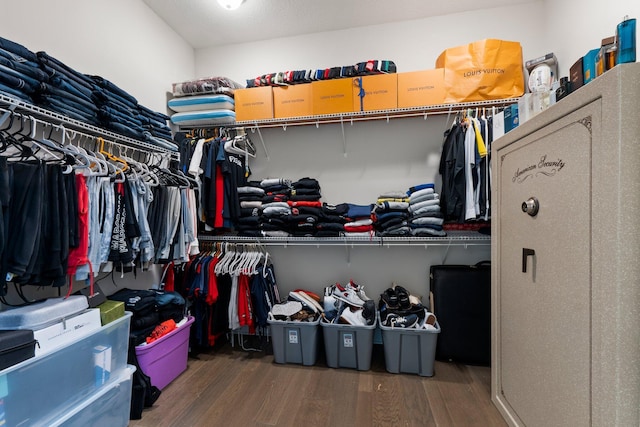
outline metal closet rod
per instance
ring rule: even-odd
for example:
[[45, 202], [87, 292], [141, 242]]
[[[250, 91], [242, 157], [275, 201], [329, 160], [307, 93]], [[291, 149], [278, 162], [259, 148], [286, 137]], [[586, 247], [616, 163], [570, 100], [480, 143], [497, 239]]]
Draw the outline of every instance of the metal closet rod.
[[179, 154], [166, 149], [131, 138], [81, 121], [73, 119], [46, 109], [13, 98], [0, 93], [0, 101], [4, 115], [0, 117], [0, 127], [11, 114], [26, 115], [43, 123], [58, 126], [63, 125], [68, 130], [89, 132], [90, 136], [107, 138], [120, 142], [114, 142], [126, 147], [142, 149], [156, 152], [169, 154], [173, 157], [179, 156]]

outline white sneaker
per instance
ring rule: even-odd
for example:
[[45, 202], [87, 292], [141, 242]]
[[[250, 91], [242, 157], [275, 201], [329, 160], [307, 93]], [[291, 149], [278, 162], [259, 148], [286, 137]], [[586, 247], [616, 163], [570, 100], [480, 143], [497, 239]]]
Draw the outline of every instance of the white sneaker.
[[302, 310], [302, 303], [298, 301], [286, 301], [286, 302], [278, 304], [273, 305], [272, 310], [271, 308], [271, 313], [274, 318], [283, 317], [288, 318], [301, 310]]
[[364, 305], [364, 301], [357, 294], [355, 289], [349, 286], [345, 287], [336, 282], [336, 286], [333, 292], [333, 296], [337, 299], [342, 301], [346, 303], [357, 307], [361, 307]]
[[420, 320], [418, 327], [419, 329], [423, 329], [436, 330], [435, 324], [437, 319], [435, 315], [427, 310], [426, 308], [424, 311], [425, 312], [425, 316]]
[[367, 326], [367, 320], [363, 317], [361, 308], [359, 308], [354, 311], [350, 308], [346, 307], [340, 315], [340, 319], [341, 323], [344, 323], [356, 326]]
[[316, 300], [309, 296], [303, 291], [291, 291], [289, 294], [290, 297], [300, 302], [304, 305], [310, 308], [314, 312], [316, 313], [321, 312], [319, 313], [325, 312], [323, 308]]
[[353, 282], [351, 279], [347, 285], [347, 288], [351, 287], [350, 288], [354, 289], [357, 295], [361, 300], [366, 301], [371, 299], [365, 294], [363, 285], [359, 285]]

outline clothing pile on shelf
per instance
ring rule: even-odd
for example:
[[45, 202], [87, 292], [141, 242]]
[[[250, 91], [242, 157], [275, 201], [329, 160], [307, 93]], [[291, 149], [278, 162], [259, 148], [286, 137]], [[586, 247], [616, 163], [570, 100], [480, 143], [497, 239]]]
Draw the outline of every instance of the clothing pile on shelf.
[[318, 69], [287, 71], [267, 74], [259, 76], [253, 79], [246, 79], [247, 87], [274, 86], [280, 86], [303, 83], [320, 80], [327, 80], [385, 73], [396, 73], [397, 69], [394, 61], [384, 60], [369, 60], [352, 65], [333, 67], [322, 69]]
[[215, 125], [235, 122], [235, 112], [234, 91], [242, 86], [227, 78], [221, 77], [214, 77], [173, 84], [173, 98], [168, 101], [168, 108], [175, 112], [171, 117], [172, 123], [182, 126]]
[[410, 215], [409, 219], [410, 235], [418, 237], [443, 237], [447, 234], [443, 229], [443, 225], [444, 221], [441, 212], [439, 195], [435, 192], [433, 183], [428, 183], [411, 187], [407, 193], [409, 197], [409, 208]]
[[173, 151], [178, 150], [171, 138], [171, 132], [167, 124], [168, 116], [151, 110], [138, 104], [136, 99], [112, 83], [102, 77], [85, 75], [71, 68], [45, 52], [33, 52], [21, 45], [6, 39], [0, 38], [0, 91], [6, 94], [77, 120], [96, 126], [103, 127], [116, 133]]
[[410, 236], [410, 229], [408, 225], [409, 211], [409, 199], [405, 192], [387, 192], [379, 196], [373, 209], [372, 216], [374, 220], [374, 227], [378, 236]]
[[295, 181], [283, 178], [269, 178], [258, 181], [248, 182], [246, 186], [238, 188], [238, 195], [240, 202], [241, 213], [237, 226], [237, 230], [240, 235], [256, 237], [287, 237], [291, 236], [304, 237], [314, 236], [317, 231], [317, 225], [322, 216], [321, 190], [318, 181], [313, 178], [306, 177]]
[[364, 286], [356, 283], [352, 279], [344, 286], [339, 283], [324, 288], [323, 304], [324, 310], [323, 321], [327, 323], [334, 323], [347, 324], [357, 326], [370, 326], [374, 324], [376, 319], [376, 311], [375, 302], [366, 295], [364, 290]]
[[184, 296], [187, 301], [188, 307], [195, 319], [192, 329], [192, 336], [196, 345], [201, 348], [213, 347], [217, 339], [229, 331], [245, 327], [251, 335], [264, 329], [267, 325], [268, 314], [273, 306], [280, 298], [277, 285], [274, 267], [268, 253], [251, 247], [251, 245], [229, 245], [217, 244], [215, 251], [207, 251], [193, 257], [186, 263], [180, 264], [172, 263], [167, 265], [163, 274], [164, 290], [174, 290]]
[[410, 328], [419, 329], [436, 330], [436, 316], [429, 311], [428, 307], [424, 306], [421, 301], [417, 296], [413, 295], [405, 288], [394, 283], [380, 295], [378, 306], [381, 324], [386, 327], [395, 328]]
[[467, 221], [488, 220], [490, 216], [490, 201], [491, 187], [490, 164], [490, 147], [492, 140], [492, 117], [487, 118], [483, 115], [477, 119], [478, 111], [475, 118], [468, 113], [463, 117], [457, 117], [452, 127], [445, 132], [445, 138], [441, 155], [439, 172], [442, 177], [441, 206], [444, 220], [461, 223]]
[[373, 224], [372, 215], [374, 204], [362, 205], [347, 203], [348, 209], [346, 216], [348, 221], [344, 223], [344, 231], [343, 235], [346, 237], [372, 237], [375, 233]]

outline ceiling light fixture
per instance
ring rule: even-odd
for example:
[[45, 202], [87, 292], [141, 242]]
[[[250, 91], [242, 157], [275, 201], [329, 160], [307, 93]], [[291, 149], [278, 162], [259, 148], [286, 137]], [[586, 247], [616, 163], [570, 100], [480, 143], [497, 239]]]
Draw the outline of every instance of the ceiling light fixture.
[[244, 1], [245, 0], [217, 0], [218, 4], [222, 7], [227, 10], [235, 10], [239, 8]]

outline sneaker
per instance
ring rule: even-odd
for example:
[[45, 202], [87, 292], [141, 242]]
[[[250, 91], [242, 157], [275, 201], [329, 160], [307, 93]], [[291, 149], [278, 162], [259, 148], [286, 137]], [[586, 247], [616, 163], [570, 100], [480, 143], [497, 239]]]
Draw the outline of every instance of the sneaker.
[[291, 320], [294, 321], [313, 321], [315, 318], [314, 314], [309, 313], [308, 311], [303, 309], [296, 313], [291, 316]]
[[392, 310], [398, 309], [399, 307], [397, 294], [393, 288], [389, 288], [383, 292], [380, 296], [380, 305], [385, 304], [387, 309]]
[[307, 295], [305, 291], [289, 291], [289, 297], [294, 300], [301, 302], [304, 306], [310, 309], [315, 313], [322, 312], [324, 311], [321, 305], [314, 299]]
[[302, 310], [302, 303], [298, 301], [288, 301], [278, 304], [272, 306], [271, 313], [274, 318], [278, 320], [286, 320], [301, 310]]
[[342, 301], [350, 305], [358, 307], [363, 307], [364, 301], [359, 297], [354, 289], [350, 287], [345, 287], [336, 282], [335, 288], [333, 291], [333, 296], [337, 299]]
[[410, 314], [403, 316], [393, 313], [389, 313], [386, 319], [387, 326], [393, 328], [412, 328], [417, 324], [418, 320], [418, 316], [415, 314]]
[[430, 312], [426, 309], [424, 309], [424, 316], [420, 320], [419, 322], [418, 329], [431, 329], [435, 330], [436, 316], [432, 313]]
[[325, 295], [323, 301], [323, 306], [325, 318], [330, 321], [336, 317], [338, 312], [338, 308], [336, 304], [336, 298], [332, 295]]
[[362, 314], [365, 319], [367, 323], [367, 325], [373, 325], [375, 321], [376, 312], [375, 303], [373, 300], [367, 300], [366, 302], [365, 300], [363, 307]]
[[353, 325], [356, 326], [366, 326], [367, 322], [363, 315], [363, 309], [361, 308], [355, 309], [355, 312], [351, 307], [346, 307], [343, 311], [340, 316], [340, 323]]
[[366, 301], [370, 300], [370, 298], [365, 294], [363, 285], [359, 285], [354, 283], [353, 280], [350, 280], [346, 287], [354, 289], [357, 295], [361, 300]]
[[409, 292], [404, 288], [400, 286], [396, 285], [395, 285], [394, 289], [397, 296], [399, 308], [402, 310], [407, 310], [411, 307], [411, 303], [409, 297]]

